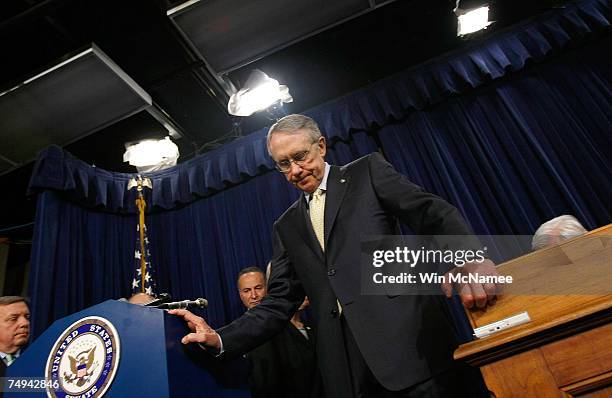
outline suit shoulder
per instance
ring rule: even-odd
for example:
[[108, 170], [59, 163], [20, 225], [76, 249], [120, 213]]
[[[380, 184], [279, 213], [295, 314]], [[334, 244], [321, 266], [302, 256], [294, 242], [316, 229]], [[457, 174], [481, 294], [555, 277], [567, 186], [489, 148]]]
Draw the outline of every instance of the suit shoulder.
[[381, 155], [377, 152], [373, 152], [344, 165], [345, 166], [340, 166], [341, 171], [345, 171], [366, 166], [370, 162], [372, 157], [379, 156]]
[[373, 152], [369, 154], [355, 160], [345, 165], [340, 167], [340, 171], [344, 173], [345, 172], [351, 172], [356, 171], [360, 172], [366, 169], [373, 163], [377, 163], [386, 162], [382, 156], [379, 152]]

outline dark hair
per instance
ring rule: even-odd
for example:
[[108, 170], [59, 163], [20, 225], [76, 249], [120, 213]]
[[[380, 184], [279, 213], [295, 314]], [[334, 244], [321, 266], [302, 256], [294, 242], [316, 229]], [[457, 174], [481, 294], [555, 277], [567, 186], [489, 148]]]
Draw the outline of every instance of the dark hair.
[[29, 300], [27, 298], [20, 296], [0, 296], [0, 305], [9, 305], [14, 303], [23, 302], [27, 304], [29, 304]]
[[252, 266], [243, 269], [240, 271], [237, 277], [236, 283], [238, 284], [238, 281], [242, 275], [249, 273], [254, 273], [252, 272], [261, 273], [264, 277], [265, 280], [265, 274], [263, 270], [256, 266]]

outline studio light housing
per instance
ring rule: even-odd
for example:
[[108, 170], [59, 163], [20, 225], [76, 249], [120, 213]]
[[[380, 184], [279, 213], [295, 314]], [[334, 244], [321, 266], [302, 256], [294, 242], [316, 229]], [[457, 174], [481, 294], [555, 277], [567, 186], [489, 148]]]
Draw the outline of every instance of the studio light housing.
[[123, 156], [123, 161], [127, 162], [131, 165], [136, 167], [139, 173], [151, 172], [165, 169], [176, 165], [179, 154], [178, 146], [170, 140], [170, 136], [159, 140], [144, 140], [134, 143], [125, 143], [126, 150]]
[[454, 11], [458, 18], [458, 36], [464, 36], [484, 29], [492, 23], [489, 19], [489, 5], [484, 5], [480, 7], [468, 10], [464, 10], [460, 9], [459, 2], [457, 7]]
[[231, 96], [228, 105], [228, 111], [231, 115], [240, 116], [249, 116], [255, 113], [266, 109], [274, 105], [292, 102], [293, 98], [290, 94], [287, 86], [279, 84], [278, 81], [269, 77], [263, 72], [259, 70], [253, 70], [243, 88]]

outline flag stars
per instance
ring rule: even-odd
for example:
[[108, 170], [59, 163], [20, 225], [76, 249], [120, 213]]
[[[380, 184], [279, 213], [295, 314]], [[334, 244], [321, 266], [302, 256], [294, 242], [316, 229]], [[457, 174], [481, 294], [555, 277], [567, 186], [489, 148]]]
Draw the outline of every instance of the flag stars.
[[137, 224], [136, 227], [137, 232], [136, 243], [134, 252], [135, 264], [133, 276], [133, 280], [131, 282], [132, 289], [134, 293], [141, 292], [145, 292], [148, 294], [153, 295], [155, 290], [153, 272], [152, 273], [150, 258], [151, 254], [148, 246], [151, 242], [147, 235], [147, 229], [146, 225]]

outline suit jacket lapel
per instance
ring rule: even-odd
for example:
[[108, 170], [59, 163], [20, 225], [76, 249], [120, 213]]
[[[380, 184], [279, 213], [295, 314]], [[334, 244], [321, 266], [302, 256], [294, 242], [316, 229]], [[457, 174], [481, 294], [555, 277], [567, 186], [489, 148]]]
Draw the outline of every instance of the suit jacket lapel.
[[349, 182], [343, 171], [337, 166], [331, 166], [331, 167], [327, 182], [327, 191], [325, 197], [324, 233], [325, 241], [325, 247], [328, 247], [328, 240], [346, 191]]

